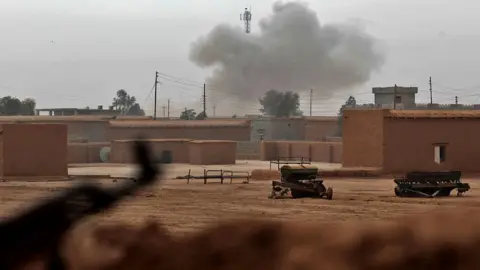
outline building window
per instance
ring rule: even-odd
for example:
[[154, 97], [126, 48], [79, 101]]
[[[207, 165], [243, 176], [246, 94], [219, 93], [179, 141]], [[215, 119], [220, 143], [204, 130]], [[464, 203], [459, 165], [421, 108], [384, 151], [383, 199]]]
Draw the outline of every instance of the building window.
[[402, 97], [400, 96], [395, 96], [394, 100], [395, 98], [395, 101], [393, 102], [398, 103], [402, 103]]
[[444, 163], [446, 158], [446, 144], [436, 144], [438, 145], [434, 145], [434, 159], [435, 163], [440, 164]]

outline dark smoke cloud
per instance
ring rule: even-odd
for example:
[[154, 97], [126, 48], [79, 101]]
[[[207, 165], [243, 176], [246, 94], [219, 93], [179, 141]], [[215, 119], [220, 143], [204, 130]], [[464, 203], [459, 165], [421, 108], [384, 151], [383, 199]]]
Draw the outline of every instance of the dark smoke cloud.
[[270, 89], [276, 89], [282, 91], [300, 91], [312, 88], [326, 95], [362, 84], [369, 80], [371, 73], [379, 68], [383, 62], [383, 54], [377, 51], [375, 40], [361, 29], [353, 25], [321, 25], [315, 12], [305, 4], [297, 2], [282, 3], [277, 1], [273, 6], [273, 14], [259, 22], [260, 34], [246, 34], [241, 27], [234, 27], [227, 25], [217, 25], [211, 32], [192, 43], [190, 54], [190, 61], [201, 67], [215, 67], [212, 76], [206, 80], [214, 91], [220, 91], [247, 101], [256, 99]]

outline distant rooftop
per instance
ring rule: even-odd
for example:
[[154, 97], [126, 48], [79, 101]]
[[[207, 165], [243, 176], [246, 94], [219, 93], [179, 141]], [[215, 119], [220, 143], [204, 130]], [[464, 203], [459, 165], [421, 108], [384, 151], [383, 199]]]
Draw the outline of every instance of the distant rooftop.
[[390, 110], [387, 117], [398, 118], [480, 118], [480, 110]]
[[107, 109], [103, 109], [103, 106], [99, 105], [96, 109], [88, 108], [49, 108], [35, 109], [35, 111], [36, 115], [40, 115], [41, 112], [47, 112], [51, 116], [56, 116], [77, 115], [108, 115], [113, 116], [118, 115], [122, 112], [119, 110], [114, 110], [112, 106], [111, 106]]
[[397, 86], [395, 91], [395, 87], [393, 86], [389, 86], [391, 87], [373, 87], [372, 89], [372, 93], [375, 94], [394, 94], [396, 90], [397, 95], [398, 94], [414, 94], [418, 93], [418, 87], [407, 87]]

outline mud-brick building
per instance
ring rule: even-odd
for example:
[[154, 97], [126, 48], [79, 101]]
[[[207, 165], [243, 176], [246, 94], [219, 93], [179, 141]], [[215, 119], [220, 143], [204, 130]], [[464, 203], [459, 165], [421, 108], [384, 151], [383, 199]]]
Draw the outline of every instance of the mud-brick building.
[[63, 124], [0, 124], [0, 177], [2, 180], [19, 177], [62, 177], [66, 178], [68, 174], [67, 159], [67, 126]]
[[110, 121], [107, 136], [107, 141], [135, 139], [141, 133], [145, 138], [162, 139], [180, 139], [203, 140], [221, 140], [246, 141], [250, 141], [250, 120], [181, 120], [159, 121], [150, 120], [138, 121], [126, 121]]
[[91, 142], [104, 142], [106, 139], [106, 131], [109, 119], [101, 116], [0, 116], [0, 124], [14, 123], [33, 124], [63, 124], [67, 126], [68, 138], [73, 140], [76, 139], [82, 139]]
[[458, 170], [465, 172], [480, 172], [480, 167], [478, 161], [480, 154], [480, 112], [473, 110], [390, 110], [386, 109], [364, 110], [349, 109], [344, 111], [343, 132], [343, 167], [372, 167], [383, 168], [384, 173], [403, 173], [416, 170], [425, 171]]

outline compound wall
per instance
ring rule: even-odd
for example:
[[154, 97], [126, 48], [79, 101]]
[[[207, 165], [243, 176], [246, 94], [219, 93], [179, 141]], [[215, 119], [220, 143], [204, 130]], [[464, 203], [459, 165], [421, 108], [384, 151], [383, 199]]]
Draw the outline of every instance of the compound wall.
[[[403, 173], [411, 171], [429, 171], [460, 170], [463, 172], [480, 172], [480, 167], [478, 164], [478, 158], [480, 155], [480, 118], [466, 119], [437, 119], [433, 118], [415, 119], [398, 119], [386, 118], [385, 123], [384, 154], [383, 171], [390, 173]], [[445, 145], [445, 160], [439, 164], [435, 162], [434, 146], [439, 144]]]
[[0, 118], [0, 123], [14, 123], [37, 124], [63, 124], [67, 126], [68, 138], [73, 142], [85, 141], [92, 142], [102, 142], [106, 141], [106, 132], [108, 125], [108, 121], [103, 119], [105, 117], [95, 116], [4, 116]]
[[[154, 156], [159, 161], [162, 156], [163, 151], [171, 151], [172, 163], [189, 163], [189, 144], [191, 140], [185, 139], [149, 139], [148, 141], [151, 148]], [[133, 146], [134, 140], [118, 140], [112, 142], [111, 150], [110, 155], [110, 162], [115, 163], [136, 163], [135, 158], [133, 154]]]
[[185, 138], [193, 140], [223, 140], [246, 141], [250, 141], [250, 122], [243, 120], [217, 121], [215, 120], [197, 120], [185, 121], [179, 120], [151, 121], [146, 120], [144, 121], [122, 121], [110, 122], [110, 126], [108, 132], [108, 141], [134, 139], [140, 134], [149, 139], [183, 139]]
[[292, 141], [306, 140], [310, 141], [319, 140], [324, 140], [325, 137], [334, 135], [338, 128], [338, 121], [337, 117], [311, 117], [289, 118], [277, 118], [259, 117], [261, 118], [252, 119], [252, 128], [250, 137], [252, 141], [260, 141], [263, 133], [263, 139], [267, 141], [287, 140]]
[[337, 133], [338, 129], [338, 117], [308, 117], [305, 126], [305, 140], [310, 141], [322, 141], [329, 137], [333, 136]]
[[0, 124], [1, 134], [1, 175], [4, 177], [16, 177], [20, 176], [35, 177], [67, 177], [68, 173], [67, 160], [67, 126], [60, 124]]
[[261, 160], [272, 160], [286, 158], [302, 158], [310, 159], [314, 162], [335, 163], [342, 163], [342, 143], [319, 142], [305, 141], [292, 142], [280, 141], [265, 141], [261, 143]]
[[100, 157], [100, 152], [103, 148], [112, 146], [110, 142], [101, 142], [97, 143], [68, 143], [68, 164], [77, 163], [101, 163], [103, 162]]
[[237, 148], [236, 152], [237, 156], [236, 160], [259, 160], [260, 158], [260, 142], [256, 141], [251, 142], [247, 141], [238, 141], [237, 144]]
[[342, 163], [344, 167], [383, 167], [383, 158], [384, 128], [383, 124], [384, 118], [389, 112], [389, 110], [384, 110], [374, 109], [370, 110], [366, 109], [345, 109], [343, 113], [343, 152]]
[[203, 165], [219, 165], [236, 164], [236, 142], [232, 141], [192, 141], [190, 144], [189, 155], [190, 153], [190, 164]]

